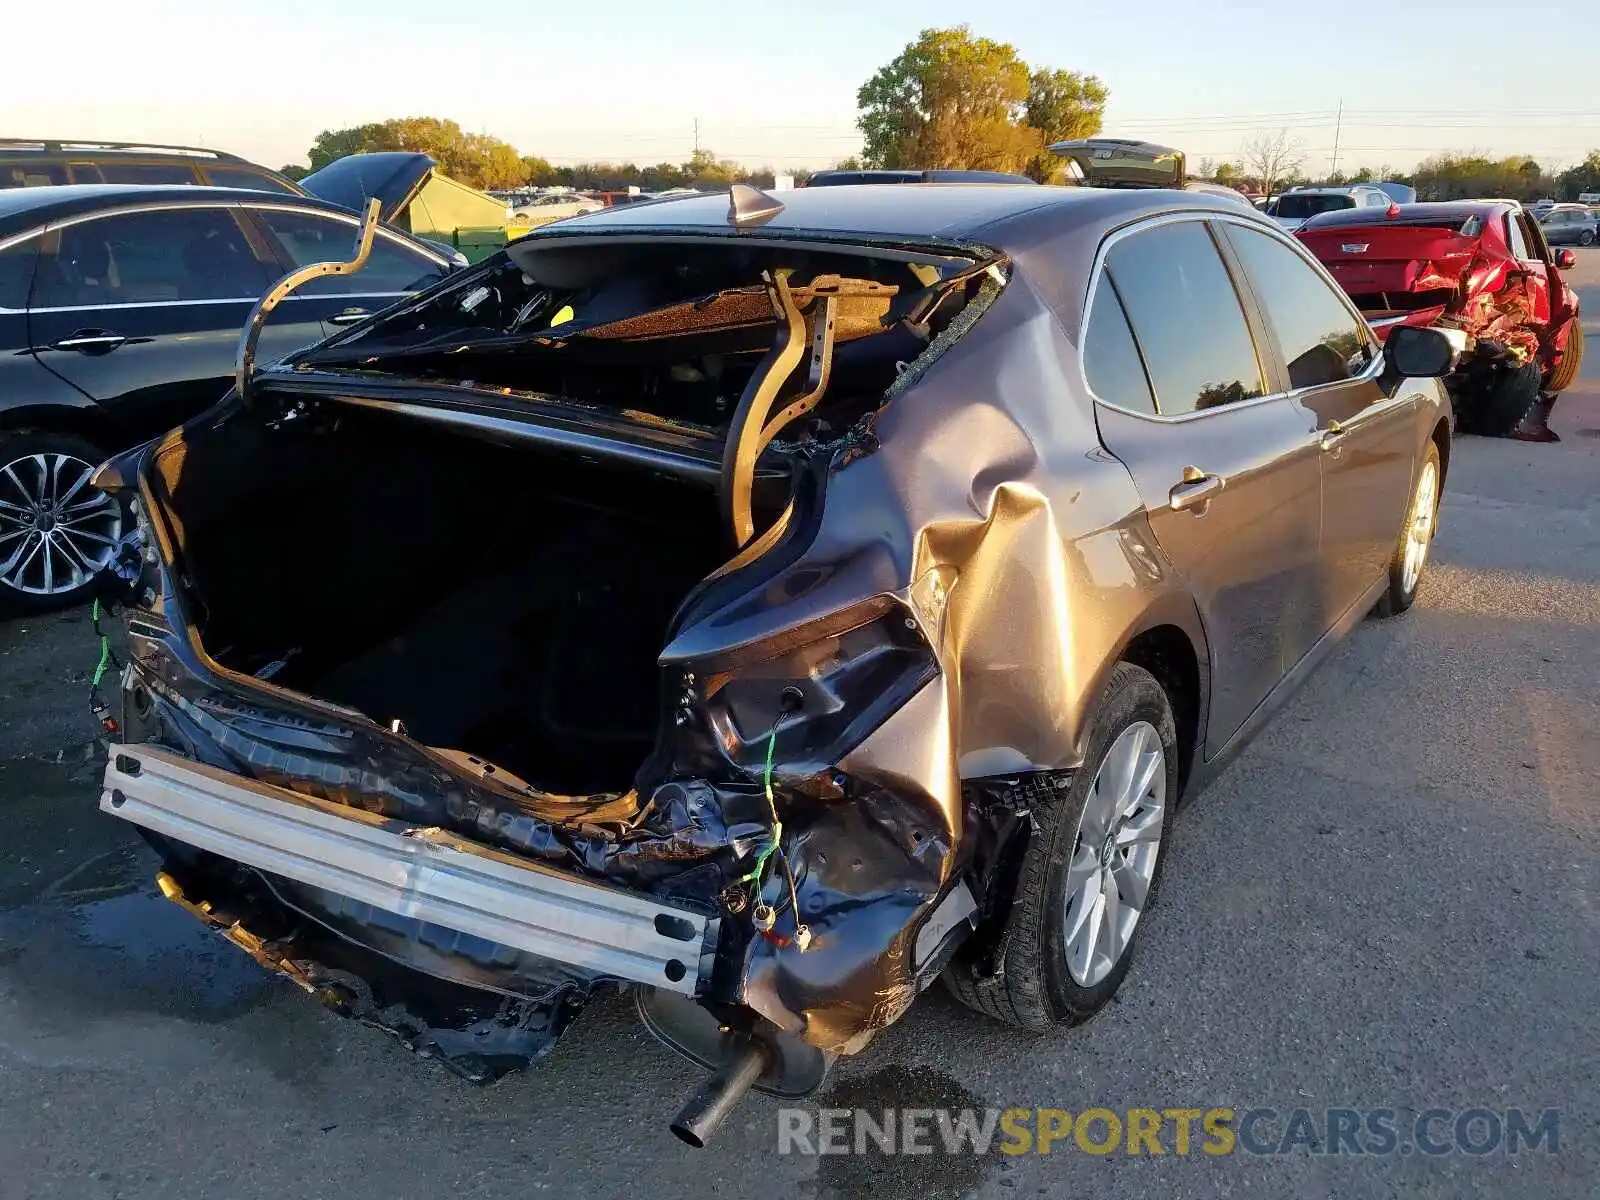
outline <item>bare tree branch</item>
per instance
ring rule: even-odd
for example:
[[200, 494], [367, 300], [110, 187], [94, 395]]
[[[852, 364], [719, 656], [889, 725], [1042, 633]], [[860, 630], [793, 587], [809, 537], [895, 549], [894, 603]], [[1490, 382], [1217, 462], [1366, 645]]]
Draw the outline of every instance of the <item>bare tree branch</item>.
[[1259, 178], [1261, 189], [1269, 197], [1274, 194], [1276, 185], [1297, 172], [1304, 161], [1303, 143], [1291, 137], [1286, 126], [1273, 134], [1263, 133], [1245, 143], [1241, 152], [1246, 169]]

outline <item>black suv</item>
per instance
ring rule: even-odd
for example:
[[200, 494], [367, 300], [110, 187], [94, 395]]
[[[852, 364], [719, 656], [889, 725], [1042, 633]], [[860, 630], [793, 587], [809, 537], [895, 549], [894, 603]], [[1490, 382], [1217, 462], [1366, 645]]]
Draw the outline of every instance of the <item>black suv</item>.
[[304, 195], [304, 190], [284, 176], [231, 154], [205, 148], [147, 143], [20, 139], [0, 138], [0, 188], [10, 188], [74, 184], [207, 185]]
[[[0, 191], [0, 609], [40, 609], [82, 598], [109, 560], [123, 517], [114, 502], [88, 485], [93, 470], [107, 455], [173, 428], [220, 400], [230, 386], [240, 332], [255, 302], [274, 281], [298, 265], [349, 258], [360, 222], [350, 211], [306, 197], [190, 185], [169, 187], [47, 186]], [[390, 227], [380, 228], [368, 264], [355, 275], [322, 279], [302, 288], [276, 310], [260, 341], [259, 359], [265, 363], [307, 346], [438, 279], [453, 267], [446, 255]]]

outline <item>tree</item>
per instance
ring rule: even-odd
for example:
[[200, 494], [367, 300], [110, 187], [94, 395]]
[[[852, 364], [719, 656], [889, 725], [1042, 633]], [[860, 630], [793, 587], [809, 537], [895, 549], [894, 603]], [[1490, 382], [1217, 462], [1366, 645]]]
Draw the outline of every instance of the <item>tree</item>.
[[1196, 171], [1198, 177], [1207, 180], [1214, 180], [1216, 172], [1216, 165], [1213, 159], [1209, 157], [1203, 157], [1200, 161]]
[[1238, 187], [1244, 183], [1244, 172], [1240, 164], [1225, 161], [1217, 165], [1210, 177], [1216, 183], [1227, 186]]
[[714, 153], [707, 149], [697, 149], [682, 169], [689, 186], [717, 188], [743, 180], [746, 174], [737, 163], [726, 160], [718, 160]]
[[972, 36], [968, 26], [945, 30], [929, 29], [858, 89], [859, 123], [865, 142], [862, 158], [868, 166], [886, 168], [950, 168], [1018, 170], [1040, 149], [1040, 134], [1024, 123], [1024, 108], [1030, 92], [1030, 72], [1011, 45]]
[[291, 181], [299, 181], [310, 173], [310, 168], [300, 164], [286, 164], [278, 169], [278, 173]]
[[533, 186], [548, 186], [557, 182], [557, 169], [548, 161], [539, 156], [525, 155], [520, 158], [524, 183]]
[[375, 123], [334, 131], [324, 131], [318, 134], [308, 154], [311, 170], [318, 170], [336, 160], [352, 154], [401, 148], [388, 143], [388, 134], [385, 124]]
[[[1039, 135], [1042, 148], [1058, 141], [1091, 137], [1101, 131], [1108, 90], [1097, 77], [1060, 69], [1032, 71], [1023, 111], [1026, 124]], [[1064, 169], [1063, 161], [1045, 151], [1034, 155], [1028, 164], [1027, 173], [1040, 182], [1048, 181]]]
[[1301, 142], [1290, 137], [1286, 127], [1273, 134], [1263, 133], [1245, 143], [1242, 149], [1243, 164], [1259, 178], [1262, 192], [1269, 196], [1273, 195], [1277, 186], [1300, 171], [1304, 158]]
[[430, 155], [444, 174], [475, 188], [504, 188], [525, 182], [528, 176], [521, 157], [508, 143], [486, 135], [467, 133], [454, 121], [430, 117], [410, 117], [319, 133], [308, 155], [314, 170], [349, 154], [383, 151], [414, 151]]
[[1558, 175], [1561, 197], [1566, 200], [1576, 200], [1581, 193], [1600, 192], [1600, 150], [1591, 150], [1582, 163], [1566, 169]]
[[1537, 199], [1548, 187], [1542, 168], [1536, 161], [1525, 155], [1514, 155], [1501, 160], [1494, 160], [1481, 153], [1470, 153], [1465, 155], [1442, 154], [1423, 160], [1410, 181], [1423, 199], [1445, 200], [1489, 196], [1526, 200]]

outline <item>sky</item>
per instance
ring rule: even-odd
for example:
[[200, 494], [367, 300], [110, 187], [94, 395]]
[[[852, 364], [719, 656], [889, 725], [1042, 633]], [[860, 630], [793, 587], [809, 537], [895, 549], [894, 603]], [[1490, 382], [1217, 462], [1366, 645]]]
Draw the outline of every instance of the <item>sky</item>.
[[6, 67], [0, 78], [0, 133], [11, 136], [167, 141], [216, 147], [271, 166], [303, 161], [317, 132], [400, 116], [443, 116], [561, 164], [589, 160], [684, 161], [698, 145], [748, 165], [825, 167], [857, 150], [855, 90], [925, 28], [969, 24], [976, 34], [1011, 43], [1028, 64], [1094, 73], [1110, 88], [1104, 134], [1157, 140], [1186, 150], [1191, 161], [1238, 159], [1245, 140], [1286, 127], [1303, 150], [1308, 174], [1330, 167], [1337, 135], [1339, 167], [1409, 165], [1437, 152], [1531, 153], [1548, 169], [1572, 164], [1600, 142], [1600, 9], [1576, 2], [1528, 7], [1386, 1], [1207, 6], [1188, 0], [1105, 2], [835, 0], [745, 5], [697, 0], [267, 0], [75, 0], [63, 9], [30, 3], [8, 13]]

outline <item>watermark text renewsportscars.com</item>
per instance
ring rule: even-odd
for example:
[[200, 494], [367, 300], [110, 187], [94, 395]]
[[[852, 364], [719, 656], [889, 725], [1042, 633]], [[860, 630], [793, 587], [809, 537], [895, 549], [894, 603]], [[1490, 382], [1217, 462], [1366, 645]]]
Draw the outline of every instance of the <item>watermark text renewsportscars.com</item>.
[[1280, 1155], [1424, 1156], [1556, 1153], [1560, 1148], [1560, 1110], [1486, 1107], [1413, 1109], [1333, 1107], [1323, 1109], [1255, 1107], [1085, 1109], [1015, 1108], [1001, 1109], [947, 1109], [783, 1108], [778, 1111], [779, 1154], [1044, 1154], [1070, 1152], [1097, 1155]]

